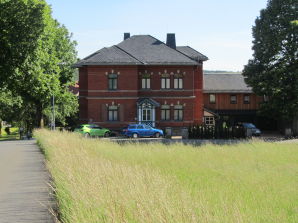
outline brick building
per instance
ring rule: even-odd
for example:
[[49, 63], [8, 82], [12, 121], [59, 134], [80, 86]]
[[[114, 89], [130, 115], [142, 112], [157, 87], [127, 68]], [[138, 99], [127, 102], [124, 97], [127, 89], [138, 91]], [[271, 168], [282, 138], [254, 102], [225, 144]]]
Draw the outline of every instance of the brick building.
[[161, 128], [170, 127], [177, 128], [186, 127], [192, 124], [201, 124], [203, 120], [203, 62], [207, 60], [207, 57], [188, 46], [176, 47], [175, 34], [168, 34], [166, 44], [150, 35], [135, 35], [130, 37], [130, 33], [125, 33], [123, 41], [116, 45], [99, 50], [75, 64], [75, 67], [79, 68], [79, 88], [80, 122], [85, 123], [90, 122], [113, 129], [119, 129], [131, 123], [143, 123]]

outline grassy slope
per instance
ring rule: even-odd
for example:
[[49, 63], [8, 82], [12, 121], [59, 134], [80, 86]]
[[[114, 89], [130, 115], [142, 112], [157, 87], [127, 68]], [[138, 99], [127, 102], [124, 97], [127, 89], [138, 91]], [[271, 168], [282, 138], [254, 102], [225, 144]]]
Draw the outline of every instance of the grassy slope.
[[199, 222], [298, 222], [298, 144], [280, 144], [258, 143], [224, 146], [209, 145], [197, 148], [179, 144], [168, 146], [157, 144], [134, 144], [122, 146], [105, 141], [93, 139], [85, 139], [73, 134], [63, 133], [53, 133], [44, 130], [34, 133], [45, 150], [48, 161], [48, 166], [54, 178], [63, 222]]

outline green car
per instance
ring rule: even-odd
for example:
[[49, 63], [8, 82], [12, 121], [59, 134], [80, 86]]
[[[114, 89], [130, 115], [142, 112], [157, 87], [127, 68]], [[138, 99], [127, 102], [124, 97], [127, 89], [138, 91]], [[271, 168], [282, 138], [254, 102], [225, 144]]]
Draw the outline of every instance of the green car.
[[74, 132], [77, 132], [82, 134], [86, 137], [92, 137], [96, 136], [97, 137], [108, 137], [110, 134], [111, 133], [109, 129], [103, 128], [97, 125], [91, 124], [82, 124], [74, 129]]

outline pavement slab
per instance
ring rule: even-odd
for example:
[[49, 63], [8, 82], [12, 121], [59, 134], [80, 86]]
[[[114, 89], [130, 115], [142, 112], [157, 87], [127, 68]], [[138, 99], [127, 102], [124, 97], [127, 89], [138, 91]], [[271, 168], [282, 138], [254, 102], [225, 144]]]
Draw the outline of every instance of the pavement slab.
[[51, 194], [49, 185], [50, 177], [46, 169], [44, 157], [36, 144], [36, 140], [17, 140], [13, 141], [4, 141], [0, 142], [0, 223], [54, 223], [54, 218], [51, 212], [54, 202], [53, 196]]

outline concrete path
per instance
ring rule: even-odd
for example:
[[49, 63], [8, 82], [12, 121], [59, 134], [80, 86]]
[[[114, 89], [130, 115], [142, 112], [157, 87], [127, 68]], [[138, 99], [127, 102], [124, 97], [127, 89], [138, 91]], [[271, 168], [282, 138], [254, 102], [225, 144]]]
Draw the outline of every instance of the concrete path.
[[10, 141], [0, 142], [0, 223], [53, 223], [54, 221], [50, 211], [51, 205], [55, 202], [50, 198], [48, 185], [49, 177], [45, 168], [43, 155], [40, 152], [36, 144], [35, 140], [24, 140], [20, 141]]

